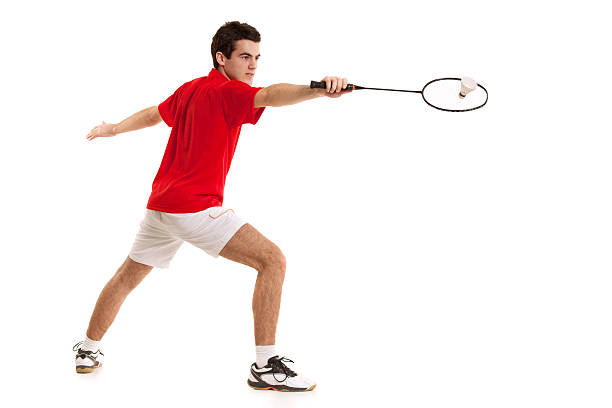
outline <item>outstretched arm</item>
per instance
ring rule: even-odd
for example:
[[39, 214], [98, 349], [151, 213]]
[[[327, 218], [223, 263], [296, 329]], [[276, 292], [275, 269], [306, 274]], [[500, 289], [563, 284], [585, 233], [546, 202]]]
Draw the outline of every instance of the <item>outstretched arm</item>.
[[109, 124], [104, 122], [100, 125], [93, 128], [86, 137], [90, 141], [98, 137], [111, 137], [121, 133], [136, 130], [155, 125], [162, 121], [157, 106], [152, 106], [134, 114], [117, 124]]
[[348, 81], [346, 78], [332, 77], [326, 77], [322, 80], [327, 85], [326, 89], [312, 89], [307, 85], [299, 85], [280, 83], [262, 89], [255, 95], [254, 106], [256, 108], [266, 106], [271, 106], [276, 107], [289, 105], [324, 96], [336, 98], [351, 91], [340, 92], [348, 86]]

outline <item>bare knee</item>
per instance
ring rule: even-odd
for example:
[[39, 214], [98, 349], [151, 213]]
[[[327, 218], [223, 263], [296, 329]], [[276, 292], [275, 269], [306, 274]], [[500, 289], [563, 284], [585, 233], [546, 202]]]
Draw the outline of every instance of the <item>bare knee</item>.
[[262, 255], [260, 261], [260, 267], [258, 268], [259, 272], [272, 273], [278, 274], [283, 280], [286, 269], [286, 259], [283, 253], [276, 245], [266, 250]]

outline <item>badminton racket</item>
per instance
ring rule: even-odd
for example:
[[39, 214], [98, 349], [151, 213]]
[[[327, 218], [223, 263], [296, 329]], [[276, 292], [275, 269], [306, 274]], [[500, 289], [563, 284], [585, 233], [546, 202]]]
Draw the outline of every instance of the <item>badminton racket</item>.
[[[439, 110], [449, 112], [463, 112], [472, 111], [483, 107], [488, 101], [488, 92], [482, 85], [477, 83], [472, 79], [468, 77], [462, 78], [440, 78], [432, 80], [425, 84], [421, 90], [411, 90], [380, 88], [367, 87], [350, 84], [341, 91], [366, 90], [370, 90], [399, 92], [420, 94], [427, 105]], [[326, 82], [311, 81], [310, 88], [315, 88], [326, 89]]]

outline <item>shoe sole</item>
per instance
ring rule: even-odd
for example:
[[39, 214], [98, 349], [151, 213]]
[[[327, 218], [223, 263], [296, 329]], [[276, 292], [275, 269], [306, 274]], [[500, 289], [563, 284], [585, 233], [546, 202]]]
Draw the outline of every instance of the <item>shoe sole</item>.
[[307, 389], [300, 390], [296, 389], [297, 390], [286, 389], [280, 388], [276, 388], [272, 386], [266, 387], [255, 387], [250, 384], [248, 380], [247, 381], [248, 386], [255, 390], [271, 390], [283, 392], [304, 392], [311, 391], [316, 388], [316, 384], [313, 385]]
[[100, 364], [100, 365], [92, 367], [86, 366], [77, 366], [76, 368], [76, 372], [81, 374], [86, 373], [91, 373], [95, 371], [98, 368], [102, 366], [102, 364]]

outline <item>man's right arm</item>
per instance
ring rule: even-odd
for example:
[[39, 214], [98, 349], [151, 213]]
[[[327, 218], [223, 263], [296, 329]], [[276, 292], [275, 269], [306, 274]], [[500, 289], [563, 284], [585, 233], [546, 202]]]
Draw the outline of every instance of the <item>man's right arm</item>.
[[342, 95], [341, 90], [347, 87], [348, 82], [346, 78], [330, 77], [325, 77], [323, 80], [327, 85], [326, 89], [313, 89], [306, 85], [297, 85], [284, 83], [272, 85], [262, 89], [256, 93], [254, 101], [254, 108], [268, 106], [276, 107], [290, 105], [323, 96], [338, 97]]

